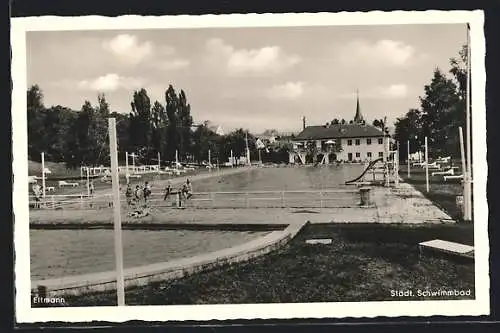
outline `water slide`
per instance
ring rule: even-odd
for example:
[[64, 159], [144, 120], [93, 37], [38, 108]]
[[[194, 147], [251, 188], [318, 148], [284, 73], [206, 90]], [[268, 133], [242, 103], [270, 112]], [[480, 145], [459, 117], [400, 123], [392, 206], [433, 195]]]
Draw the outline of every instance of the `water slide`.
[[361, 174], [361, 175], [356, 178], [352, 180], [346, 181], [345, 184], [350, 184], [356, 182], [362, 178], [366, 173], [368, 171], [372, 168], [373, 168], [376, 163], [379, 162], [383, 161], [383, 158], [379, 158], [375, 160], [370, 162], [368, 166], [366, 168]]

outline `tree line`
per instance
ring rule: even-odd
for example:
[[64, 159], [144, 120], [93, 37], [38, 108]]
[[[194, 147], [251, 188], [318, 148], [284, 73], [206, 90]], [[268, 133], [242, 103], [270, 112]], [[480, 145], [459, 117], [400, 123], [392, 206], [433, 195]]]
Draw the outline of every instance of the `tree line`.
[[439, 68], [435, 69], [430, 83], [424, 86], [424, 96], [419, 97], [420, 103], [420, 108], [411, 109], [402, 117], [396, 119], [395, 126], [395, 140], [400, 143], [400, 154], [402, 160], [406, 159], [407, 153], [407, 142], [410, 141], [410, 154], [422, 149], [426, 135], [428, 137], [429, 157], [445, 156], [460, 157], [459, 126], [463, 128], [465, 133], [465, 124], [467, 84], [467, 46], [463, 45], [458, 57], [450, 58], [448, 74]]
[[[28, 152], [30, 160], [40, 161], [40, 153], [44, 152], [47, 159], [54, 162], [64, 162], [68, 168], [83, 166], [110, 165], [108, 127], [108, 118], [112, 117], [116, 118], [118, 149], [119, 160], [124, 163], [126, 152], [137, 154], [136, 161], [146, 164], [156, 164], [158, 152], [162, 161], [175, 161], [176, 151], [181, 162], [199, 162], [208, 161], [208, 151], [211, 151], [211, 163], [223, 163], [228, 161], [232, 151], [234, 157], [238, 158], [246, 155], [247, 142], [253, 160], [258, 158], [255, 136], [245, 129], [241, 128], [220, 136], [207, 120], [195, 125], [191, 112], [191, 106], [184, 91], [177, 92], [171, 84], [165, 92], [165, 101], [161, 102], [151, 100], [146, 90], [142, 89], [133, 92], [129, 114], [112, 112], [104, 94], [99, 94], [95, 105], [86, 100], [80, 110], [76, 111], [61, 105], [46, 107], [43, 102], [43, 93], [38, 85], [33, 85], [27, 90], [28, 140]], [[288, 147], [277, 147], [280, 152]]]

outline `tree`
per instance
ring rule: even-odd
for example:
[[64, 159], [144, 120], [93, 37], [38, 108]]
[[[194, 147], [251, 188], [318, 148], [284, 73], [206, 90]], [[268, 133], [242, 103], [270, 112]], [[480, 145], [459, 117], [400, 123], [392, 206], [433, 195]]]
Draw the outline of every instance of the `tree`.
[[346, 120], [345, 119], [341, 119], [340, 123], [343, 125], [347, 124], [346, 123]]
[[191, 128], [193, 123], [192, 117], [190, 113], [191, 107], [187, 100], [185, 92], [182, 89], [178, 97], [178, 103], [177, 114], [179, 129], [178, 127], [179, 145], [179, 154], [182, 158], [186, 158], [188, 153], [192, 152], [191, 151], [192, 141], [191, 143], [192, 132]]
[[151, 102], [146, 90], [141, 88], [139, 91], [135, 91], [133, 95], [133, 101], [131, 102], [130, 125], [130, 142], [133, 143], [132, 149], [140, 155], [140, 159], [150, 158], [153, 153], [152, 144]]
[[47, 133], [43, 129], [43, 119], [45, 115], [44, 113], [45, 107], [43, 103], [43, 93], [38, 85], [32, 85], [27, 91], [27, 114], [28, 136], [28, 155], [31, 160], [40, 161], [40, 153], [44, 150], [41, 144], [43, 135]]
[[331, 123], [332, 125], [336, 125], [340, 124], [340, 123], [339, 119], [336, 118], [332, 120]]
[[202, 125], [197, 127], [193, 134], [193, 144], [192, 148], [193, 156], [196, 161], [200, 162], [208, 160], [208, 152], [210, 149], [212, 157], [216, 157], [217, 153], [219, 149], [218, 145], [219, 143], [219, 137], [214, 131], [210, 129], [207, 122]]
[[375, 119], [372, 124], [373, 126], [378, 128], [382, 130], [383, 131], [384, 131], [385, 123], [384, 125], [384, 120], [382, 119]]
[[429, 151], [433, 154], [439, 155], [458, 152], [458, 147], [455, 140], [457, 128], [463, 119], [463, 113], [460, 109], [460, 99], [456, 85], [452, 80], [447, 78], [439, 69], [435, 69], [434, 75], [430, 84], [425, 86], [425, 96], [420, 98], [422, 114], [422, 131], [423, 136], [427, 136], [429, 141]]

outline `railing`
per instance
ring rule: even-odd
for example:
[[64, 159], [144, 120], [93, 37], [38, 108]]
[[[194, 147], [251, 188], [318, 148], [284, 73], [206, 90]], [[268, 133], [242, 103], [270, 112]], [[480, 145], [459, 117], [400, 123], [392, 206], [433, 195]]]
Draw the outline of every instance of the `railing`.
[[[155, 192], [148, 198], [147, 202], [150, 207], [174, 207], [207, 208], [215, 209], [220, 208], [330, 208], [355, 207], [366, 201], [360, 191], [355, 189], [337, 189], [333, 190], [312, 190], [290, 191], [242, 191], [220, 192], [196, 192], [191, 198], [186, 200], [177, 192], [169, 195], [164, 201], [164, 193]], [[112, 194], [90, 196], [82, 195], [51, 195], [40, 201], [40, 208], [53, 209], [103, 209], [112, 207]], [[122, 193], [121, 198], [122, 207], [127, 207], [127, 201]], [[34, 207], [35, 202], [33, 197], [30, 197], [30, 207]], [[143, 198], [138, 202], [145, 203]]]

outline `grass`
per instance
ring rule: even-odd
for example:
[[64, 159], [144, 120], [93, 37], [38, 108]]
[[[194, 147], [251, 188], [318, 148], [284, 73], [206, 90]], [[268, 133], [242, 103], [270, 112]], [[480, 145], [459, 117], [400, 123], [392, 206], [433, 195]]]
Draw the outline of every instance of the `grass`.
[[[128, 305], [238, 304], [253, 303], [379, 301], [441, 299], [458, 299], [450, 296], [432, 297], [417, 297], [417, 290], [433, 290], [444, 289], [471, 290], [472, 294], [461, 298], [474, 298], [474, 265], [472, 260], [438, 256], [430, 254], [419, 257], [417, 244], [422, 241], [439, 238], [473, 245], [473, 234], [472, 225], [465, 224], [421, 225], [349, 224], [313, 224], [306, 227], [295, 239], [282, 249], [246, 263], [231, 265], [183, 278], [176, 281], [152, 283], [146, 286], [131, 288], [126, 291], [126, 301]], [[116, 305], [116, 292], [105, 292], [65, 297], [67, 306]], [[331, 245], [307, 245], [304, 239], [326, 237], [334, 239]], [[413, 290], [414, 297], [394, 297], [390, 294], [394, 290]]]
[[427, 198], [447, 213], [454, 219], [458, 221], [462, 221], [462, 213], [456, 204], [456, 197], [463, 194], [463, 186], [460, 180], [450, 180], [444, 183], [443, 176], [432, 176], [432, 170], [429, 170], [429, 192], [426, 191], [426, 184], [425, 169], [421, 168], [412, 168], [410, 171], [410, 178], [407, 177], [407, 170], [405, 165], [400, 167], [400, 176], [406, 181], [411, 184]]

